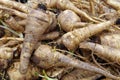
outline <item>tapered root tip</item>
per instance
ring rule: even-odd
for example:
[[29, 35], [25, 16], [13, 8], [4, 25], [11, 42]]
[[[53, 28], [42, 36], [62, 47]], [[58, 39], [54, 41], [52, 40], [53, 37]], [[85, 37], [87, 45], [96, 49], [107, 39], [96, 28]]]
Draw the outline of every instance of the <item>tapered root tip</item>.
[[20, 65], [19, 72], [22, 74], [26, 74], [27, 72], [27, 70], [24, 66], [24, 68], [21, 66]]
[[[21, 74], [26, 74], [28, 69], [29, 60], [27, 60], [25, 61], [25, 59], [23, 61], [21, 61], [21, 63], [20, 63], [19, 71]], [[24, 62], [23, 62], [24, 61]]]

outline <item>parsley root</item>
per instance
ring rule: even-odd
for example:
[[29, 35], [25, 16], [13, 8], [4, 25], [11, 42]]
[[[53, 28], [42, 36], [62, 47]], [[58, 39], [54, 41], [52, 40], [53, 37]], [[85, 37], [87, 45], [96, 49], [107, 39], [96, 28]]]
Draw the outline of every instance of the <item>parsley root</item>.
[[120, 50], [115, 48], [110, 47], [105, 45], [101, 45], [96, 43], [88, 42], [82, 42], [84, 43], [80, 43], [80, 48], [88, 49], [94, 51], [95, 53], [94, 54], [105, 60], [115, 62], [119, 64], [120, 64]]
[[112, 25], [113, 25], [115, 20], [113, 18], [113, 20], [102, 22], [98, 24], [95, 24], [89, 25], [86, 27], [78, 29], [72, 30], [74, 31], [67, 32], [67, 33], [63, 35], [62, 39], [62, 43], [70, 50], [75, 50], [81, 41], [83, 41], [88, 38], [96, 34], [101, 32], [106, 29], [107, 29]]
[[46, 45], [40, 45], [39, 47], [35, 52], [32, 58], [32, 60], [35, 64], [44, 69], [48, 69], [54, 66], [72, 66], [76, 68], [82, 69], [95, 72], [106, 76], [107, 77], [109, 77], [115, 79], [120, 79], [120, 78], [113, 75], [109, 73], [108, 72], [98, 68], [89, 64], [76, 59], [73, 59], [60, 53], [61, 52], [54, 51], [50, 46]]
[[25, 73], [27, 72], [28, 64], [29, 64], [29, 60], [31, 56], [33, 49], [34, 51], [35, 45], [36, 45], [38, 41], [40, 36], [44, 34], [42, 33], [46, 33], [45, 32], [53, 22], [52, 19], [53, 21], [53, 16], [51, 15], [52, 14], [42, 10], [32, 10], [28, 15], [27, 22], [25, 30], [25, 37], [22, 50], [21, 52], [20, 63], [20, 72], [24, 74]]
[[76, 28], [78, 28], [86, 26], [87, 23], [85, 23], [81, 22], [81, 21], [78, 15], [73, 12], [74, 11], [68, 10], [64, 10], [66, 11], [61, 12], [58, 17], [58, 21], [63, 30], [67, 31], [65, 32], [71, 31]]
[[101, 44], [104, 45], [109, 46], [115, 48], [120, 49], [120, 34], [118, 33], [105, 33], [100, 36]]

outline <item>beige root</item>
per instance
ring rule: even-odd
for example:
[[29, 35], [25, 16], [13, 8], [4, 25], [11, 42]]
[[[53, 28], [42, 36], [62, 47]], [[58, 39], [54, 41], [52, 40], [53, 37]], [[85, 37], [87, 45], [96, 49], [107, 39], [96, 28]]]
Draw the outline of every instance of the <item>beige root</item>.
[[107, 61], [110, 61], [115, 62], [119, 64], [120, 64], [120, 50], [118, 49], [107, 46], [98, 44], [97, 43], [87, 42], [82, 42], [84, 43], [80, 43], [80, 48], [88, 49], [94, 51], [95, 53], [94, 54]]
[[[0, 9], [4, 10], [9, 11], [9, 14], [19, 16], [17, 17], [23, 18], [27, 18], [27, 14], [24, 13], [16, 10], [14, 9], [8, 8], [0, 5]], [[5, 12], [4, 14], [6, 14]]]
[[119, 6], [120, 2], [119, 0], [104, 0], [106, 3], [112, 7], [117, 10], [120, 10], [120, 4]]
[[113, 18], [113, 20], [102, 22], [98, 24], [96, 24], [88, 25], [87, 27], [74, 30], [67, 33], [63, 35], [62, 39], [62, 43], [70, 50], [75, 50], [81, 41], [83, 41], [88, 38], [96, 34], [101, 32], [106, 29], [107, 29], [112, 25], [113, 25], [115, 20]]
[[49, 29], [49, 26], [52, 25], [53, 21], [53, 15], [51, 15], [51, 13], [46, 12], [42, 10], [32, 10], [29, 14], [27, 20], [27, 24], [25, 30], [25, 37], [22, 50], [21, 52], [20, 63], [20, 71], [23, 75], [24, 74], [28, 71], [27, 70], [29, 64], [29, 60], [36, 45], [38, 41], [40, 36], [44, 34], [47, 29]]
[[35, 9], [36, 8], [38, 7], [39, 1], [40, 0], [28, 0], [26, 4], [25, 5], [30, 7], [31, 8]]
[[114, 48], [120, 49], [120, 34], [118, 33], [105, 33], [100, 36], [101, 43], [102, 45], [106, 45]]
[[32, 61], [38, 66], [45, 69], [48, 69], [54, 66], [72, 66], [76, 68], [82, 69], [95, 72], [98, 73], [99, 73], [106, 76], [107, 77], [109, 77], [115, 79], [119, 79], [119, 77], [116, 77], [109, 73], [103, 70], [89, 64], [76, 59], [73, 59], [69, 57], [62, 54], [61, 53], [54, 50], [49, 46], [47, 45], [40, 45], [39, 47], [35, 52], [32, 58]]
[[8, 61], [4, 59], [0, 59], [0, 70], [5, 69], [8, 67]]
[[14, 52], [13, 54], [13, 52], [17, 49], [13, 48], [5, 47], [0, 47], [0, 70], [5, 69], [8, 67], [8, 61], [13, 59]]
[[19, 72], [20, 62], [14, 62], [10, 68], [8, 69], [7, 73], [10, 79], [11, 80], [35, 80], [39, 77], [35, 75], [35, 73], [39, 74], [39, 72], [38, 68], [35, 67], [31, 65], [29, 65], [28, 70], [26, 74], [22, 74]]
[[0, 47], [0, 59], [9, 59], [9, 60], [13, 58], [13, 52], [16, 50], [14, 48], [4, 47]]
[[41, 35], [40, 40], [53, 40], [59, 37], [60, 33], [56, 31], [53, 31], [55, 32], [51, 32], [46, 34]]
[[61, 28], [66, 31], [66, 32], [71, 31], [76, 28], [80, 28], [86, 26], [87, 24], [88, 23], [81, 22], [81, 21], [78, 15], [73, 12], [74, 11], [68, 10], [64, 10], [66, 11], [61, 12], [58, 17], [58, 21], [60, 25]]
[[15, 2], [16, 1], [6, 0], [0, 0], [0, 4], [2, 4], [13, 7], [14, 8], [24, 12], [27, 13], [29, 12], [28, 9], [29, 11], [28, 7], [21, 3]]
[[11, 28], [14, 30], [21, 32], [24, 32], [24, 30], [23, 26], [19, 25], [15, 19], [13, 18], [15, 17], [10, 16], [12, 17], [10, 17], [6, 19], [5, 20], [5, 21], [9, 26]]
[[[63, 76], [61, 80], [83, 80], [84, 78], [88, 78], [88, 80], [94, 80], [102, 76], [100, 74], [92, 73], [91, 72], [79, 69], [74, 69], [74, 70]], [[93, 79], [90, 79], [91, 78]]]

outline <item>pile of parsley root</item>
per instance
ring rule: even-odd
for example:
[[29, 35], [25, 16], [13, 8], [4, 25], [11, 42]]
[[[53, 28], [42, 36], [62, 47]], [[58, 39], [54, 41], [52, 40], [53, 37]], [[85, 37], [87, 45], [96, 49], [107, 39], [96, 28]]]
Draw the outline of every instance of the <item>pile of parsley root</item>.
[[0, 80], [120, 80], [120, 0], [0, 0]]

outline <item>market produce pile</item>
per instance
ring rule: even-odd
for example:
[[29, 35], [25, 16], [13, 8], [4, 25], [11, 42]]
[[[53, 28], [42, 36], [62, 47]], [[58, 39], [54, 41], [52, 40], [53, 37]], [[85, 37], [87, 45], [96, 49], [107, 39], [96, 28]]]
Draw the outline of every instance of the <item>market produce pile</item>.
[[120, 80], [120, 0], [0, 0], [0, 80]]

